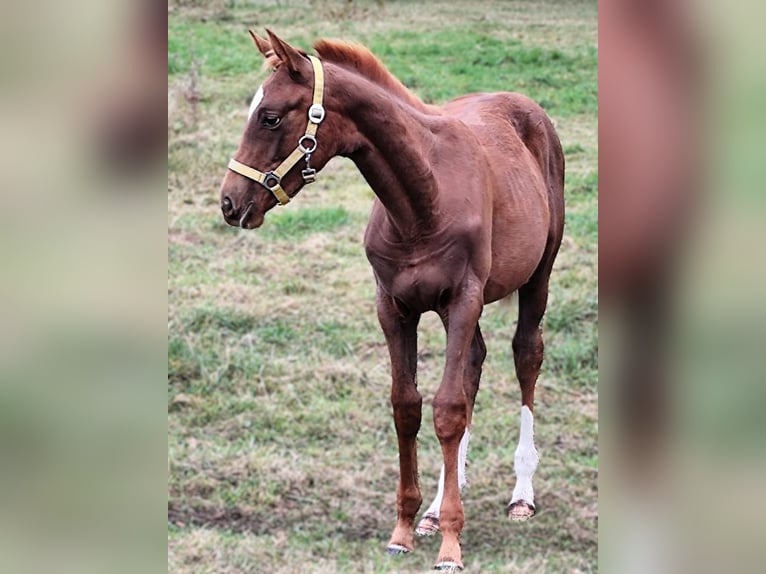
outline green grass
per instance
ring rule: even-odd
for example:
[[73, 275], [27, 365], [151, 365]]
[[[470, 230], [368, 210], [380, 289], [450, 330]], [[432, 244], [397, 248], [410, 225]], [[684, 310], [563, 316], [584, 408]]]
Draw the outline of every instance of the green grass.
[[[361, 243], [373, 195], [351, 162], [335, 158], [289, 206], [269, 213], [262, 229], [249, 232], [225, 226], [219, 214], [217, 191], [228, 158], [238, 144], [250, 98], [266, 73], [245, 29], [271, 27], [286, 39], [307, 49], [320, 37], [337, 37], [367, 44], [403, 82], [424, 99], [437, 103], [469, 91], [513, 90], [525, 93], [544, 104], [557, 126], [566, 154], [567, 227], [551, 282], [550, 301], [544, 324], [546, 355], [536, 397], [536, 441], [542, 457], [535, 481], [539, 515], [525, 525], [510, 524], [503, 513], [513, 487], [513, 451], [518, 431], [519, 392], [509, 346], [516, 322], [516, 301], [487, 306], [481, 321], [488, 351], [476, 407], [464, 503], [466, 518], [463, 544], [466, 572], [595, 572], [597, 543], [597, 191], [596, 2], [379, 2], [186, 0], [169, 4], [168, 283], [168, 569], [175, 574], [274, 572], [427, 572], [438, 552], [438, 539], [419, 539], [412, 555], [391, 559], [383, 551], [395, 519], [397, 449], [389, 399], [388, 353], [375, 316], [373, 276]], [[419, 384], [425, 403], [419, 450], [424, 498], [435, 495], [441, 451], [433, 431], [430, 405], [442, 374], [445, 336], [437, 316], [424, 315], [419, 332]]]
[[[461, 25], [446, 26], [433, 30], [388, 30], [383, 34], [371, 32], [355, 39], [367, 45], [407, 87], [418, 93], [427, 103], [442, 102], [466, 93], [482, 91], [518, 91], [527, 94], [552, 113], [560, 117], [578, 114], [594, 114], [597, 110], [597, 51], [595, 45], [580, 45], [568, 47], [549, 47], [527, 44], [508, 34], [506, 29], [494, 24], [481, 30], [467, 30]], [[241, 24], [229, 22], [202, 22], [171, 20], [169, 28], [169, 73], [171, 77], [189, 73], [196, 58], [203, 76], [257, 76], [260, 69], [261, 59]], [[294, 43], [310, 51], [312, 39], [295, 38]]]
[[338, 228], [349, 224], [351, 217], [348, 211], [342, 207], [307, 208], [285, 211], [274, 215], [270, 224], [264, 231], [266, 236], [272, 238], [301, 238], [317, 232], [332, 231]]
[[456, 27], [432, 32], [410, 31], [389, 34], [384, 37], [375, 36], [368, 45], [409, 88], [417, 92], [427, 102], [442, 102], [466, 93], [482, 91], [518, 91], [527, 94], [553, 114], [565, 116], [583, 113], [595, 113], [597, 102], [595, 83], [597, 65], [596, 48], [588, 46], [567, 51], [556, 48], [548, 49], [538, 46], [526, 46], [518, 39], [498, 37], [486, 31], [479, 32]]

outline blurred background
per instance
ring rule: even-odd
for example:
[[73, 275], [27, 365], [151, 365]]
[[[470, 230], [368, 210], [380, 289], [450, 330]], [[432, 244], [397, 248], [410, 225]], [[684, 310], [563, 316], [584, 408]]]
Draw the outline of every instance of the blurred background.
[[[267, 571], [274, 574], [353, 572], [417, 573], [432, 569], [439, 537], [419, 538], [415, 552], [398, 560], [383, 553], [395, 519], [398, 472], [396, 437], [391, 416], [389, 355], [375, 315], [375, 281], [361, 245], [374, 196], [350, 159], [334, 158], [288, 207], [271, 210], [259, 230], [249, 231], [226, 226], [219, 209], [222, 168], [239, 144], [253, 95], [269, 73], [246, 31], [269, 28], [294, 45], [310, 51], [317, 38], [338, 38], [367, 46], [413, 93], [435, 105], [473, 91], [518, 90], [539, 101], [554, 121], [567, 155], [568, 225], [552, 279], [549, 311], [545, 320], [546, 366], [536, 388], [536, 439], [543, 461], [536, 477], [539, 516], [523, 525], [510, 524], [505, 510], [513, 485], [512, 451], [519, 428], [520, 389], [515, 377], [510, 344], [516, 320], [515, 300], [486, 307], [480, 323], [488, 351], [474, 417], [465, 495], [466, 528], [462, 538], [467, 572], [561, 572], [594, 570], [597, 561], [598, 391], [597, 203], [598, 155], [597, 12], [595, 2], [541, 3], [482, 1], [396, 2], [178, 2], [168, 13], [168, 564], [173, 573]], [[431, 404], [444, 368], [445, 331], [435, 313], [424, 314], [419, 326], [418, 385], [425, 403], [418, 444], [419, 468], [424, 498], [434, 497], [442, 455], [433, 429]]]
[[0, 310], [0, 570], [6, 572], [147, 572], [164, 564], [166, 444], [166, 404], [164, 386], [166, 363], [166, 266], [165, 199], [166, 5], [155, 1], [76, 0], [72, 2], [0, 2], [0, 227], [2, 267]]
[[607, 572], [710, 572], [728, 568], [741, 572], [762, 570], [763, 547], [757, 542], [764, 527], [764, 419], [761, 414], [765, 394], [764, 343], [764, 268], [761, 250], [764, 241], [763, 146], [759, 141], [765, 115], [758, 103], [764, 99], [763, 39], [755, 22], [764, 15], [764, 7], [752, 2], [733, 3], [612, 1], [599, 3], [599, 95], [600, 395], [600, 559]]
[[[0, 569], [11, 572], [146, 572], [166, 568], [167, 424], [167, 215], [164, 191], [167, 134], [161, 134], [167, 91], [166, 11], [179, 3], [77, 0], [70, 2], [0, 3], [0, 212], [3, 268], [0, 360]], [[763, 3], [741, 0], [726, 3], [613, 0], [599, 3], [599, 240], [600, 252], [599, 367], [599, 468], [600, 559], [606, 572], [703, 572], [727, 568], [738, 572], [761, 571], [764, 500], [764, 248], [763, 143], [766, 49], [760, 27], [764, 17]], [[348, 2], [322, 4], [323, 8], [341, 10]], [[310, 10], [318, 3], [295, 2]]]

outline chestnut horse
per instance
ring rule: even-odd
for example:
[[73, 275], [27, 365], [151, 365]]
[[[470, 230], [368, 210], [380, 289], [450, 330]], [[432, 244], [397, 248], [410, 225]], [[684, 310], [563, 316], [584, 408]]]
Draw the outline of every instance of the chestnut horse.
[[[486, 350], [478, 323], [484, 305], [518, 292], [519, 318], [512, 345], [521, 394], [521, 433], [514, 457], [516, 482], [507, 511], [513, 520], [524, 520], [535, 513], [532, 477], [539, 461], [533, 438], [533, 394], [544, 354], [540, 325], [546, 307], [549, 277], [562, 237], [564, 222], [564, 160], [560, 142], [550, 119], [536, 103], [517, 93], [488, 93], [463, 96], [439, 107], [427, 105], [404, 87], [366, 47], [322, 39], [314, 47], [318, 57], [305, 54], [268, 31], [269, 40], [250, 33], [273, 71], [254, 97], [243, 137], [221, 185], [221, 208], [227, 224], [247, 229], [260, 227], [268, 210], [290, 201], [334, 155], [348, 157], [355, 163], [377, 196], [363, 242], [377, 282], [377, 313], [390, 353], [392, 377], [391, 399], [399, 448], [400, 475], [397, 496], [397, 522], [388, 545], [390, 554], [413, 551], [414, 535], [441, 532], [442, 540], [435, 568], [444, 570], [463, 568], [460, 538], [465, 519], [459, 492], [465, 483], [465, 464], [473, 409]], [[435, 310], [447, 331], [446, 366], [433, 402], [434, 427], [444, 456], [437, 496], [416, 528], [415, 519], [422, 502], [418, 480], [416, 439], [421, 423], [422, 398], [416, 383], [417, 350], [416, 333], [421, 313]]]

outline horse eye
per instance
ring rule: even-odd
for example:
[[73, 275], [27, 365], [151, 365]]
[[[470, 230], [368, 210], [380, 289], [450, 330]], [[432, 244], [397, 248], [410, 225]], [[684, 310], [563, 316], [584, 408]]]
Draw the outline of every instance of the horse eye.
[[263, 126], [269, 129], [273, 129], [277, 127], [281, 122], [281, 118], [277, 116], [265, 116], [262, 121]]

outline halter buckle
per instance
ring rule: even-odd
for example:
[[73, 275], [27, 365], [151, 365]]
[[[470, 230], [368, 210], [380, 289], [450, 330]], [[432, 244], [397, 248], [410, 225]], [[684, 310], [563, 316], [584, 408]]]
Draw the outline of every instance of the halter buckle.
[[302, 174], [303, 179], [306, 184], [314, 183], [316, 179], [316, 169], [308, 167], [306, 169], [302, 170], [301, 174]]
[[311, 122], [315, 124], [321, 123], [325, 117], [326, 113], [324, 107], [320, 104], [313, 104], [308, 111], [308, 117]]
[[[263, 184], [268, 190], [272, 191], [281, 184], [281, 178], [276, 174], [272, 171], [265, 173], [264, 176]], [[270, 185], [270, 181], [274, 181], [274, 183]]]

